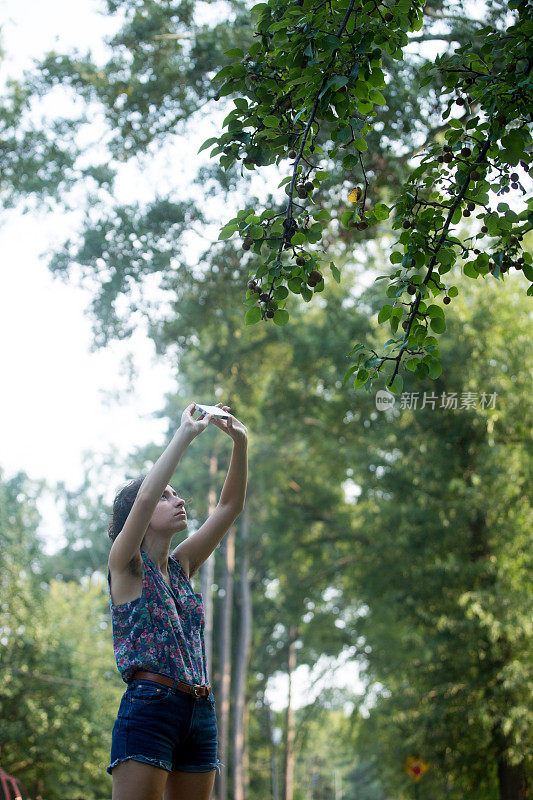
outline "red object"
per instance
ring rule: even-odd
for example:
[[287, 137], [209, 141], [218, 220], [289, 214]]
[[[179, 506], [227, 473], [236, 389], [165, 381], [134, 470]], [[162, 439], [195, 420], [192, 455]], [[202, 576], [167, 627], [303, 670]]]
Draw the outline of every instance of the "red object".
[[29, 795], [19, 780], [10, 775], [0, 768], [0, 800], [31, 800]]

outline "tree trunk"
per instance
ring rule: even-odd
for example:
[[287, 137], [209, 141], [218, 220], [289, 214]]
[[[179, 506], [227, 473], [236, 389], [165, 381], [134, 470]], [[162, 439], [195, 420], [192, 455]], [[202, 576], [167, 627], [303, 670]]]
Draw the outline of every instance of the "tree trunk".
[[[205, 643], [206, 659], [208, 676], [212, 686], [214, 680], [212, 674], [213, 632], [213, 606], [212, 587], [214, 582], [215, 560], [215, 551], [203, 564], [201, 570], [201, 591], [204, 603], [205, 619], [204, 639]], [[215, 477], [218, 466], [218, 461], [217, 457], [214, 453], [210, 459], [209, 465], [210, 485], [208, 496], [208, 517], [214, 510], [217, 503], [215, 488]]]
[[510, 764], [504, 755], [499, 759], [498, 766], [499, 796], [499, 800], [529, 800], [530, 796], [528, 783], [523, 762], [516, 765]]
[[269, 741], [271, 757], [271, 778], [272, 800], [279, 800], [279, 790], [278, 777], [277, 760], [276, 747], [274, 737], [274, 727], [271, 707], [264, 701], [267, 712]]
[[[509, 763], [505, 754], [506, 742], [501, 730], [501, 723], [498, 719], [493, 726], [492, 731], [499, 751], [498, 768], [499, 800], [528, 800], [530, 796], [527, 778], [523, 763], [513, 765]], [[489, 537], [485, 513], [484, 509], [478, 509], [476, 514], [470, 523], [471, 539], [471, 560], [475, 561], [488, 558], [491, 554], [488, 541]], [[502, 686], [501, 669], [512, 660], [512, 651], [510, 643], [503, 636], [497, 641], [503, 656], [498, 656], [494, 664], [494, 669], [498, 671], [496, 676], [495, 687]], [[460, 447], [463, 455], [463, 465], [466, 476], [474, 469], [476, 450], [473, 457], [468, 455], [465, 447]], [[486, 589], [495, 583], [495, 577], [487, 571], [486, 575], [482, 573], [478, 579], [482, 585]], [[495, 688], [491, 687], [486, 693], [487, 698], [493, 698]]]
[[245, 703], [244, 710], [244, 728], [245, 734], [243, 758], [243, 767], [244, 789], [244, 800], [250, 800], [250, 783], [249, 760], [249, 746], [246, 734], [248, 730], [249, 718], [249, 707], [248, 703]]
[[248, 572], [249, 566], [247, 537], [248, 531], [248, 505], [245, 501], [245, 505], [240, 517], [240, 531], [241, 547], [239, 591], [240, 595], [240, 608], [238, 638], [235, 671], [234, 717], [233, 728], [233, 800], [245, 800], [245, 784], [247, 783], [244, 770], [245, 734], [246, 680], [251, 640], [251, 620], [252, 616], [251, 597]]
[[227, 760], [228, 738], [230, 711], [231, 653], [231, 632], [235, 545], [235, 529], [232, 524], [224, 539], [223, 579], [222, 580], [224, 592], [220, 616], [219, 661], [219, 679], [217, 695], [217, 708], [218, 738], [219, 746], [218, 757], [221, 762], [221, 768], [220, 773], [216, 772], [215, 783], [215, 800], [227, 800]]
[[286, 739], [285, 754], [284, 785], [283, 800], [293, 800], [294, 758], [294, 712], [292, 704], [292, 675], [296, 666], [296, 653], [295, 642], [297, 635], [296, 625], [291, 625], [289, 631], [288, 670], [289, 687], [288, 690], [288, 702], [286, 718]]

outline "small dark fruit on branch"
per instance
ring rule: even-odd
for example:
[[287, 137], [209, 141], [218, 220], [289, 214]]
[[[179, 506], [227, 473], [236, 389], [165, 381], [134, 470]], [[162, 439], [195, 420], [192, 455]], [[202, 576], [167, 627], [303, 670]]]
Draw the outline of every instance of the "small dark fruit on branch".
[[443, 303], [447, 305], [448, 304], [451, 302], [451, 298], [447, 296], [443, 298]]
[[416, 292], [416, 286], [413, 284], [409, 284], [407, 288], [407, 292], [410, 294], [415, 294]]
[[299, 266], [304, 266], [306, 262], [306, 261], [305, 257], [301, 256], [298, 256], [296, 259], [296, 264]]
[[288, 152], [288, 157], [294, 159], [292, 158], [296, 158], [297, 154], [296, 150], [293, 149]]
[[307, 280], [307, 284], [313, 287], [321, 281], [323, 277], [321, 273], [317, 270], [312, 270], [309, 275]]

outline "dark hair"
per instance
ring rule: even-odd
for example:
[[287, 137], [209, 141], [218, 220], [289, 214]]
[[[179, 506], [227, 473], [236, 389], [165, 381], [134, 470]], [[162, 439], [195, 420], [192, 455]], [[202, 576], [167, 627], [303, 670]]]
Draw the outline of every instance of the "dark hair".
[[108, 527], [108, 535], [113, 543], [124, 526], [130, 512], [139, 490], [146, 476], [142, 476], [128, 482], [116, 495], [113, 504], [112, 518]]

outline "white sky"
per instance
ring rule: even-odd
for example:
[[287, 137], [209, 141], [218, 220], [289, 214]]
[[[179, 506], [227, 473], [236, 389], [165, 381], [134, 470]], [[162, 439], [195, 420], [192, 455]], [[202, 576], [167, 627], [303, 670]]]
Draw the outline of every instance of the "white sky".
[[[47, 254], [77, 228], [77, 217], [63, 212], [22, 214], [16, 209], [3, 212], [0, 227], [1, 264], [0, 269], [0, 374], [6, 378], [0, 401], [0, 465], [8, 478], [21, 469], [34, 479], [45, 479], [52, 484], [62, 479], [71, 490], [82, 480], [84, 451], [106, 452], [113, 446], [123, 458], [135, 447], [151, 441], [164, 443], [165, 421], [153, 417], [162, 405], [165, 393], [174, 388], [173, 365], [155, 354], [153, 344], [140, 329], [130, 341], [114, 343], [103, 350], [91, 354], [91, 324], [85, 313], [90, 301], [89, 292], [55, 280], [47, 268]], [[50, 49], [91, 49], [94, 57], [103, 59], [105, 51], [101, 38], [113, 32], [115, 21], [98, 13], [100, 5], [96, 0], [26, 0], [0, 0], [1, 44], [7, 57], [0, 71], [0, 81], [17, 76], [37, 58]], [[312, 673], [302, 665], [294, 675], [295, 707], [308, 702], [325, 683], [348, 686], [357, 693], [361, 690], [356, 664], [335, 664], [329, 659], [322, 659]], [[165, 192], [165, 178], [170, 174], [175, 185], [177, 173], [176, 163], [168, 169], [173, 154], [166, 152], [157, 157], [159, 167], [142, 174], [130, 166], [122, 167], [116, 190], [116, 201], [127, 202], [134, 197], [153, 197], [156, 181], [159, 192]], [[216, 133], [213, 118], [179, 141], [180, 168], [183, 182], [194, 176], [200, 163], [209, 161], [205, 153], [196, 154], [200, 143]], [[51, 492], [38, 505], [44, 519], [39, 531], [46, 553], [54, 553], [63, 542], [61, 520]], [[285, 707], [288, 687], [286, 675], [278, 675], [270, 682], [268, 696], [277, 711]], [[122, 368], [123, 357], [134, 352], [137, 374], [132, 391]], [[322, 672], [326, 664], [326, 673], [313, 692], [310, 687], [316, 675]], [[110, 398], [113, 392], [122, 392], [120, 406]], [[226, 208], [220, 224], [231, 216], [231, 210]], [[202, 232], [216, 239], [215, 229]], [[265, 181], [264, 173], [253, 180]]]

